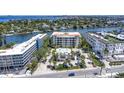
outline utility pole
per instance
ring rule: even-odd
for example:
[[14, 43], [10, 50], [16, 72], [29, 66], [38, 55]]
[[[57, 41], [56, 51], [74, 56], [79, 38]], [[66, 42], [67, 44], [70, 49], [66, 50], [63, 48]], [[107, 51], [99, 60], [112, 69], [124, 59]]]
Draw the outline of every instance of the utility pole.
[[102, 74], [103, 66], [104, 68], [104, 63], [101, 63], [100, 75]]
[[103, 70], [102, 66], [100, 70], [100, 76], [102, 73], [102, 68]]

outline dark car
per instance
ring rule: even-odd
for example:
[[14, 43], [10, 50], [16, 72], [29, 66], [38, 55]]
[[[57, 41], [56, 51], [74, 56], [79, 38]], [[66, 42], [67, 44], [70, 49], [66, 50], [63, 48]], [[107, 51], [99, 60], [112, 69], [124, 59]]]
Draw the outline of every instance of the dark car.
[[53, 66], [51, 65], [47, 65], [47, 68], [51, 68]]
[[72, 67], [73, 67], [73, 64], [71, 63], [68, 64]]
[[67, 75], [69, 76], [75, 76], [75, 74], [76, 73], [72, 72]]
[[94, 75], [98, 75], [97, 71], [96, 73], [95, 71]]
[[56, 69], [55, 68], [55, 67], [51, 65], [47, 65], [47, 69], [48, 68], [52, 70]]
[[75, 65], [79, 66], [81, 64], [79, 63], [75, 63]]

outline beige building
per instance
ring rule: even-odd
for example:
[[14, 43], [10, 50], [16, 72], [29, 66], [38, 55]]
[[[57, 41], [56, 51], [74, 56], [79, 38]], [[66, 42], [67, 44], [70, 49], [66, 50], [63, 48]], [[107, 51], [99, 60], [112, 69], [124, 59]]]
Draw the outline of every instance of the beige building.
[[78, 47], [80, 42], [80, 38], [81, 36], [79, 32], [53, 32], [52, 36], [52, 40], [53, 44], [59, 47]]

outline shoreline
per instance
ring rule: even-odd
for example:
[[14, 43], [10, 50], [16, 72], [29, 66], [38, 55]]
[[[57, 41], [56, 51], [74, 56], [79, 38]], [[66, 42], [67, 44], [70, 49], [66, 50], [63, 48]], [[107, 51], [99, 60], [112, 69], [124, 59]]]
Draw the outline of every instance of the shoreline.
[[31, 32], [19, 33], [7, 34], [3, 34], [3, 36], [7, 36], [18, 35], [29, 34], [30, 33], [41, 32], [39, 31], [35, 31]]
[[[18, 33], [15, 32], [11, 34], [12, 33], [8, 34], [3, 34], [3, 36], [9, 36], [16, 35], [20, 35], [32, 33], [38, 32], [41, 33], [39, 32], [44, 33], [56, 31], [61, 31], [68, 30], [70, 29], [57, 29], [59, 30], [54, 30], [42, 31], [34, 31], [30, 32]], [[102, 28], [85, 28], [81, 30], [83, 30], [96, 29], [105, 29], [103, 28], [105, 27], [100, 27]], [[109, 28], [113, 28], [114, 27], [107, 27], [107, 28], [111, 29]], [[114, 28], [118, 28], [119, 29], [121, 27], [115, 27]], [[71, 29], [73, 29], [72, 27]], [[77, 28], [76, 30], [78, 30]], [[105, 28], [106, 29], [106, 26]]]

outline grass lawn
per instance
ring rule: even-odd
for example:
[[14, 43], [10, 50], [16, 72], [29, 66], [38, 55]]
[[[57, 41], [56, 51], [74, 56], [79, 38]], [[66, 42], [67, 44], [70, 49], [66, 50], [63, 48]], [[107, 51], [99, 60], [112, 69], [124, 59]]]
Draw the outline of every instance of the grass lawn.
[[66, 68], [61, 66], [58, 66], [55, 70], [61, 71], [64, 70], [71, 70], [76, 69], [80, 69], [80, 67], [79, 66], [75, 66]]

